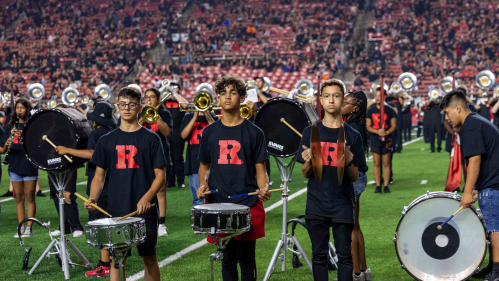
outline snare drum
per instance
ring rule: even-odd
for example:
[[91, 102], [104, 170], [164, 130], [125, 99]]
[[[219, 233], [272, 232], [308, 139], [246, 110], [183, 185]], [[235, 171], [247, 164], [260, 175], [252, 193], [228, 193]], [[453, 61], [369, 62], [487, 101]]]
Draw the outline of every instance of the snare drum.
[[230, 203], [214, 203], [212, 204], [203, 204], [194, 206], [191, 215], [191, 228], [194, 230], [209, 234], [228, 234], [241, 233], [249, 231], [251, 226], [251, 219], [250, 208], [246, 206]]
[[86, 232], [87, 242], [90, 246], [102, 249], [136, 246], [146, 241], [146, 227], [144, 218], [130, 217], [117, 222], [115, 221], [120, 218], [106, 218], [90, 221], [86, 225], [87, 230]]
[[262, 106], [255, 117], [254, 124], [260, 128], [264, 133], [267, 144], [267, 149], [270, 154], [277, 157], [287, 157], [297, 154], [301, 140], [301, 137], [279, 120], [283, 118], [300, 133], [307, 127], [319, 120], [317, 113], [311, 104], [282, 97], [277, 97], [270, 100]]
[[479, 268], [483, 261], [486, 253], [487, 237], [480, 211], [473, 206], [463, 210], [444, 226], [441, 231], [436, 227], [442, 223], [458, 209], [461, 196], [450, 192], [426, 192], [428, 193], [414, 200], [408, 207], [404, 207], [394, 238], [396, 252], [402, 267], [416, 280], [466, 280]]

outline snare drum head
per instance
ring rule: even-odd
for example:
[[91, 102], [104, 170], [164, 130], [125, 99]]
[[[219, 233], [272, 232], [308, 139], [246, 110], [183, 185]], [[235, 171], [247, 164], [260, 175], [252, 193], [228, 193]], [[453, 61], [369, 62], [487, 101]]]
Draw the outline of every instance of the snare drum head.
[[455, 199], [442, 197], [424, 199], [418, 198], [418, 202], [410, 207], [399, 223], [396, 235], [396, 250], [400, 261], [410, 275], [419, 280], [466, 280], [482, 264], [486, 251], [486, 234], [481, 220], [472, 209], [465, 209], [445, 225], [441, 231], [436, 228], [459, 208], [459, 201]]
[[262, 106], [255, 117], [254, 124], [263, 130], [267, 144], [267, 149], [270, 154], [277, 157], [288, 157], [297, 153], [301, 139], [301, 137], [279, 120], [283, 118], [301, 134], [305, 128], [311, 125], [309, 116], [308, 115], [301, 104], [295, 101], [284, 98], [277, 97], [269, 101]]
[[126, 218], [117, 222], [115, 221], [119, 219], [119, 217], [115, 217], [117, 218], [104, 218], [96, 220], [90, 221], [86, 224], [89, 226], [102, 226], [121, 225], [139, 222], [143, 220], [143, 218], [133, 217]]
[[193, 207], [193, 210], [214, 211], [245, 211], [251, 209], [248, 207], [243, 205], [230, 203], [212, 203], [210, 204], [203, 204], [197, 205]]

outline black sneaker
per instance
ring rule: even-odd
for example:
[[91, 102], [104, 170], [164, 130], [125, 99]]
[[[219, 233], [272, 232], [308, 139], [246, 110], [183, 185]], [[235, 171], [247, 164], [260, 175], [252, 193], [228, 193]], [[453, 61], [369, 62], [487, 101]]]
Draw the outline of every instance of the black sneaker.
[[488, 266], [486, 267], [481, 269], [472, 275], [472, 278], [477, 278], [481, 279], [486, 277], [486, 276], [492, 272], [492, 266]]
[[12, 197], [13, 196], [13, 192], [9, 191], [7, 191], [7, 192], [0, 196], [1, 197]]
[[388, 186], [385, 186], [383, 190], [383, 193], [391, 193], [391, 192]]
[[382, 187], [378, 186], [375, 188], [375, 192], [373, 193], [377, 193], [381, 194], [381, 188]]
[[499, 281], [499, 272], [493, 271], [492, 271], [485, 277], [484, 281]]
[[46, 196], [40, 189], [36, 194], [37, 197], [46, 197]]

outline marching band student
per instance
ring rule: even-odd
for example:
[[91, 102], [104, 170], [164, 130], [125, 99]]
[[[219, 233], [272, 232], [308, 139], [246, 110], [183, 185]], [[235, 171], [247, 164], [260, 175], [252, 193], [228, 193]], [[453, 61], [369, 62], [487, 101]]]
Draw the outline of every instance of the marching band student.
[[[89, 111], [87, 114], [87, 119], [92, 121], [94, 129], [89, 135], [88, 140], [87, 149], [83, 150], [73, 149], [62, 146], [57, 146], [56, 151], [61, 155], [65, 155], [67, 154], [85, 159], [91, 159], [98, 140], [104, 135], [115, 129], [117, 122], [113, 114], [113, 108], [109, 103], [101, 101], [95, 104], [93, 111]], [[110, 273], [110, 265], [111, 263], [108, 250], [101, 250], [101, 258], [94, 270], [88, 271], [84, 274], [88, 277], [107, 277]], [[101, 208], [107, 211], [108, 199], [107, 186], [109, 179], [107, 174], [102, 192], [96, 204]], [[86, 194], [90, 195], [91, 184], [95, 174], [96, 167], [92, 162], [87, 162], [86, 169], [86, 174], [88, 178], [87, 183], [87, 187]], [[107, 217], [106, 215], [97, 210], [88, 211], [89, 221], [91, 221]]]
[[489, 254], [492, 256], [492, 270], [484, 279], [488, 281], [499, 281], [499, 216], [497, 210], [499, 210], [499, 165], [496, 164], [499, 157], [499, 129], [495, 127], [492, 123], [476, 113], [470, 111], [466, 97], [466, 91], [459, 88], [445, 95], [440, 105], [440, 109], [444, 111], [446, 115], [446, 119], [453, 128], [459, 128], [459, 134], [461, 142], [461, 149], [468, 168], [466, 181], [464, 190], [460, 205], [467, 208], [477, 200], [482, 214], [489, 237], [491, 250]]
[[[108, 175], [108, 194], [114, 198], [108, 201], [107, 211], [114, 217], [121, 217], [137, 210], [139, 217], [145, 218], [147, 241], [137, 246], [138, 252], [142, 259], [144, 266], [146, 280], [160, 280], [160, 273], [156, 253], [158, 229], [158, 207], [151, 208], [151, 203], [157, 203], [156, 195], [163, 186], [165, 179], [164, 169], [166, 162], [161, 141], [158, 135], [138, 124], [138, 114], [141, 109], [140, 101], [141, 97], [138, 91], [130, 87], [126, 87], [121, 89], [118, 95], [118, 108], [120, 112], [121, 120], [119, 128], [101, 137], [97, 143], [90, 162], [96, 166], [95, 174], [91, 186], [89, 201], [85, 203], [85, 208], [92, 211], [96, 209], [89, 204], [97, 202], [101, 196], [107, 173]], [[112, 260], [110, 277], [112, 281], [119, 280], [120, 271], [114, 267], [116, 261]]]
[[189, 183], [193, 200], [192, 202], [193, 206], [204, 203], [204, 199], [198, 199], [196, 193], [200, 186], [198, 174], [199, 168], [199, 161], [198, 159], [200, 143], [203, 131], [208, 125], [215, 122], [207, 110], [202, 112], [197, 111], [193, 113], [187, 113], [183, 118], [180, 130], [181, 130], [181, 138], [187, 140], [187, 144], [185, 168], [185, 175], [187, 175], [189, 179]]
[[441, 153], [442, 149], [441, 147], [442, 141], [442, 131], [443, 126], [441, 122], [442, 119], [439, 107], [440, 103], [438, 100], [428, 100], [427, 105], [428, 109], [427, 109], [424, 117], [427, 119], [428, 137], [430, 144], [430, 153], [435, 153], [435, 134], [437, 134], [437, 152]]
[[[374, 175], [376, 183], [375, 193], [381, 193], [381, 163], [383, 166], [383, 176], [384, 186], [383, 193], [390, 193], [389, 185], [391, 173], [391, 156], [393, 145], [392, 147], [390, 135], [395, 131], [397, 119], [395, 111], [390, 106], [384, 106], [384, 124], [380, 125], [381, 119], [381, 114], [380, 110], [381, 102], [381, 87], [377, 87], [375, 90], [375, 105], [368, 109], [366, 115], [366, 125], [367, 129], [370, 133], [370, 145], [373, 156], [374, 164]], [[384, 140], [381, 140], [380, 137], [384, 137]]]
[[[162, 142], [165, 155], [165, 159], [167, 164], [165, 168], [165, 172], [166, 178], [169, 174], [169, 171], [172, 164], [171, 163], [169, 143], [167, 137], [171, 135], [172, 130], [171, 129], [173, 125], [171, 113], [169, 111], [162, 108], [158, 108], [158, 113], [159, 117], [157, 121], [153, 123], [147, 123], [139, 113], [139, 123], [159, 136]], [[166, 212], [167, 208], [166, 189], [166, 180], [163, 188], [158, 193], [158, 200], [160, 215], [158, 233], [158, 237], [167, 236], [167, 228], [165, 225]], [[144, 98], [147, 106], [155, 107], [159, 104], [161, 97], [161, 93], [155, 88], [150, 88], [145, 91]]]
[[[255, 256], [256, 240], [265, 236], [265, 213], [262, 201], [266, 201], [271, 197], [268, 191], [268, 177], [266, 173], [264, 162], [268, 157], [264, 133], [252, 123], [240, 116], [240, 104], [245, 100], [246, 92], [245, 83], [239, 78], [232, 76], [225, 76], [215, 81], [215, 91], [219, 95], [224, 114], [221, 119], [205, 128], [203, 132], [199, 154], [200, 167], [199, 174], [200, 187], [197, 191], [198, 198], [205, 198], [204, 192], [218, 188], [218, 193], [208, 195], [206, 201], [210, 203], [225, 202], [240, 204], [251, 208], [252, 230], [231, 239], [223, 251], [222, 268], [223, 281], [239, 280], [237, 266], [238, 262], [241, 269], [241, 281], [257, 280], [256, 260]], [[227, 196], [243, 193], [253, 192], [258, 191], [258, 197], [254, 196], [230, 198]], [[206, 174], [210, 169], [209, 178]]]

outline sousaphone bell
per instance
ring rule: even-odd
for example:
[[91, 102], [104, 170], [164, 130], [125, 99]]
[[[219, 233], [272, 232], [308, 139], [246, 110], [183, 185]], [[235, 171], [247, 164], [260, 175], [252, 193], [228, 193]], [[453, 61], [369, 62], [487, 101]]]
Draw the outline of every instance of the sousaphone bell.
[[94, 90], [94, 96], [95, 98], [99, 98], [99, 97], [105, 100], [107, 100], [111, 97], [112, 93], [112, 91], [110, 87], [106, 84], [99, 84]]
[[43, 85], [39, 83], [33, 83], [35, 84], [31, 84], [28, 89], [28, 97], [32, 100], [41, 100], [45, 94], [45, 89]]
[[396, 82], [400, 84], [402, 90], [403, 90], [406, 92], [412, 92], [417, 86], [417, 78], [413, 73], [405, 72], [406, 73], [402, 73], [398, 78]]
[[439, 90], [435, 88], [431, 89], [428, 93], [429, 98], [431, 101], [435, 101], [439, 99], [442, 96]]
[[393, 94], [397, 94], [401, 92], [402, 91], [402, 87], [400, 83], [399, 82], [395, 82], [391, 84], [390, 90]]
[[67, 105], [69, 106], [73, 106], [77, 101], [78, 95], [79, 97], [79, 93], [75, 88], [69, 87], [65, 89], [62, 94], [62, 102]]
[[458, 85], [457, 81], [455, 81], [453, 77], [449, 76], [445, 76], [439, 83], [439, 89], [441, 94], [446, 94], [450, 92], [454, 89], [458, 87]]
[[484, 71], [479, 72], [476, 77], [475, 81], [478, 87], [486, 91], [487, 90], [492, 90], [495, 84], [495, 76], [492, 72], [488, 70], [484, 70]]

